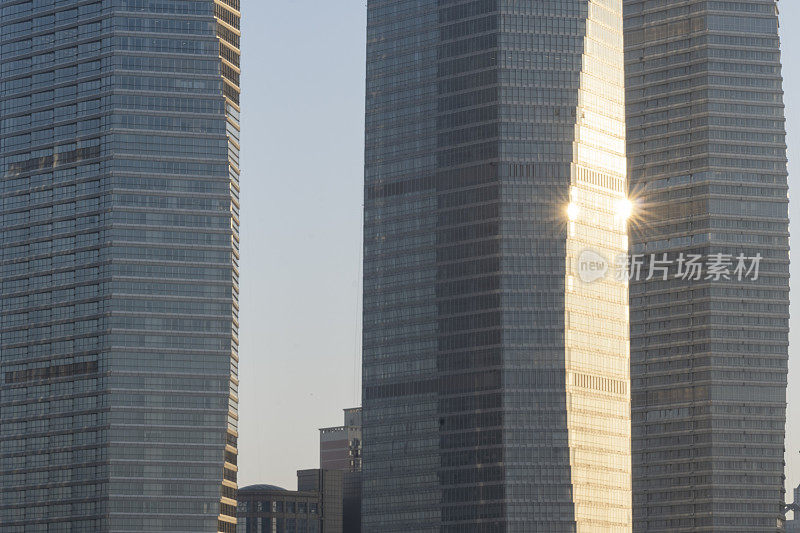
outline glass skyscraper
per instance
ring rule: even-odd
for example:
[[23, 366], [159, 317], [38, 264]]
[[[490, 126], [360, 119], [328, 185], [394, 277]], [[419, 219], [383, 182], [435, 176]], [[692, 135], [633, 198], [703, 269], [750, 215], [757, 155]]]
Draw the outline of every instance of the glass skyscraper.
[[0, 142], [2, 269], [0, 329], [0, 528], [4, 532], [235, 532], [237, 412], [239, 0], [0, 0]]
[[[786, 152], [776, 0], [721, 1], [625, 0], [629, 183], [637, 209], [631, 225], [632, 253], [672, 261], [697, 255], [708, 266], [720, 258], [724, 275], [682, 276], [677, 267], [667, 276], [631, 282], [631, 326], [633, 449], [634, 532], [774, 532], [782, 530], [784, 491], [784, 436], [787, 372], [789, 274]], [[758, 274], [739, 278], [737, 257], [762, 257]]]
[[364, 268], [363, 531], [461, 533], [631, 531], [628, 291], [626, 276], [580, 276], [583, 256], [604, 267], [627, 250], [623, 27], [622, 0], [515, 1], [511, 0], [369, 0], [368, 5]]

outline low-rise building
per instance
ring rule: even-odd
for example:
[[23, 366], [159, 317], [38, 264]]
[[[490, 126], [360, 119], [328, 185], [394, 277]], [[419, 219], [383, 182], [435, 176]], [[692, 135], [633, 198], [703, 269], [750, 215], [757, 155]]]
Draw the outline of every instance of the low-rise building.
[[298, 470], [298, 491], [291, 491], [272, 485], [263, 484], [247, 486], [238, 490], [237, 533], [342, 533], [342, 471], [328, 470]]

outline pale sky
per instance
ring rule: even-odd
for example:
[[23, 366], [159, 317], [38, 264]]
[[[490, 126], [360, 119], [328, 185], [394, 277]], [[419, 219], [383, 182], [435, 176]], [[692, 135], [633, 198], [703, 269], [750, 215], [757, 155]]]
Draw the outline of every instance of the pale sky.
[[[240, 415], [239, 484], [269, 483], [296, 489], [295, 470], [318, 467], [318, 428], [342, 424], [342, 410], [360, 402], [360, 293], [366, 0], [243, 0], [242, 209]], [[800, 198], [800, 184], [791, 174], [800, 164], [800, 118], [800, 35], [790, 30], [800, 28], [800, 2], [780, 2], [781, 11], [792, 198]], [[800, 345], [799, 299], [792, 306], [787, 444], [787, 500], [800, 479], [800, 356], [795, 348]], [[800, 279], [800, 261], [792, 263], [793, 290]], [[790, 206], [792, 220], [800, 220], [800, 201]]]

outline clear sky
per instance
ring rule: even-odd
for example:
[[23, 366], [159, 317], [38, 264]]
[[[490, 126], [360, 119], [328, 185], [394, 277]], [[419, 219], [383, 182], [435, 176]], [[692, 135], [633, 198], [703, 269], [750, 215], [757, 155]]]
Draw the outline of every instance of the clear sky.
[[[342, 409], [359, 404], [360, 303], [364, 82], [366, 0], [243, 0], [242, 199], [240, 450], [240, 486], [266, 482], [295, 490], [297, 469], [318, 467], [318, 428], [342, 424]], [[800, 1], [780, 1], [792, 197], [798, 200], [791, 205], [791, 219], [800, 221], [800, 184], [792, 175], [800, 160], [800, 116]], [[792, 306], [787, 444], [787, 488], [800, 485], [800, 356], [795, 352], [800, 343], [799, 295]], [[800, 279], [800, 260], [792, 265], [793, 291]]]
[[318, 467], [318, 428], [343, 424], [343, 409], [360, 402], [354, 371], [360, 344], [360, 296], [366, 0], [243, 0], [242, 185], [240, 351], [240, 486], [260, 482], [296, 489], [295, 470]]

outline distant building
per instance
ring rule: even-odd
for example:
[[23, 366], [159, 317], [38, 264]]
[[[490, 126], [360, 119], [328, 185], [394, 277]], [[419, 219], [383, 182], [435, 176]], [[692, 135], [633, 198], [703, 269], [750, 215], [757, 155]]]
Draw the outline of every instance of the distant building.
[[260, 484], [241, 488], [238, 492], [238, 518], [237, 533], [342, 533], [342, 473], [338, 471], [310, 470], [297, 471], [298, 481], [298, 491], [291, 491], [272, 485]]
[[239, 490], [238, 515], [237, 533], [255, 533], [280, 531], [284, 532], [288, 529], [310, 533], [320, 533], [322, 529], [322, 508], [320, 494], [316, 492], [289, 491], [285, 489], [271, 485], [252, 485]]
[[320, 468], [343, 471], [343, 533], [359, 533], [361, 529], [361, 448], [362, 444], [361, 413], [361, 408], [344, 409], [344, 425], [340, 426], [320, 429]]
[[[322, 515], [322, 533], [343, 533], [343, 472], [336, 470], [315, 469], [298, 471], [298, 490], [305, 492], [315, 492], [321, 495]], [[302, 533], [299, 527], [296, 533]], [[291, 533], [291, 529], [285, 532]]]
[[343, 426], [324, 428], [320, 429], [320, 468], [353, 471], [361, 471], [361, 408], [344, 409], [344, 416], [345, 422]]
[[787, 513], [792, 510], [794, 519], [785, 521], [785, 533], [800, 533], [800, 511], [797, 506], [800, 505], [800, 485], [793, 490], [794, 498], [793, 503], [787, 507]]
[[352, 472], [346, 471], [342, 471], [343, 479], [343, 533], [361, 533], [361, 504], [362, 490], [361, 469]]

